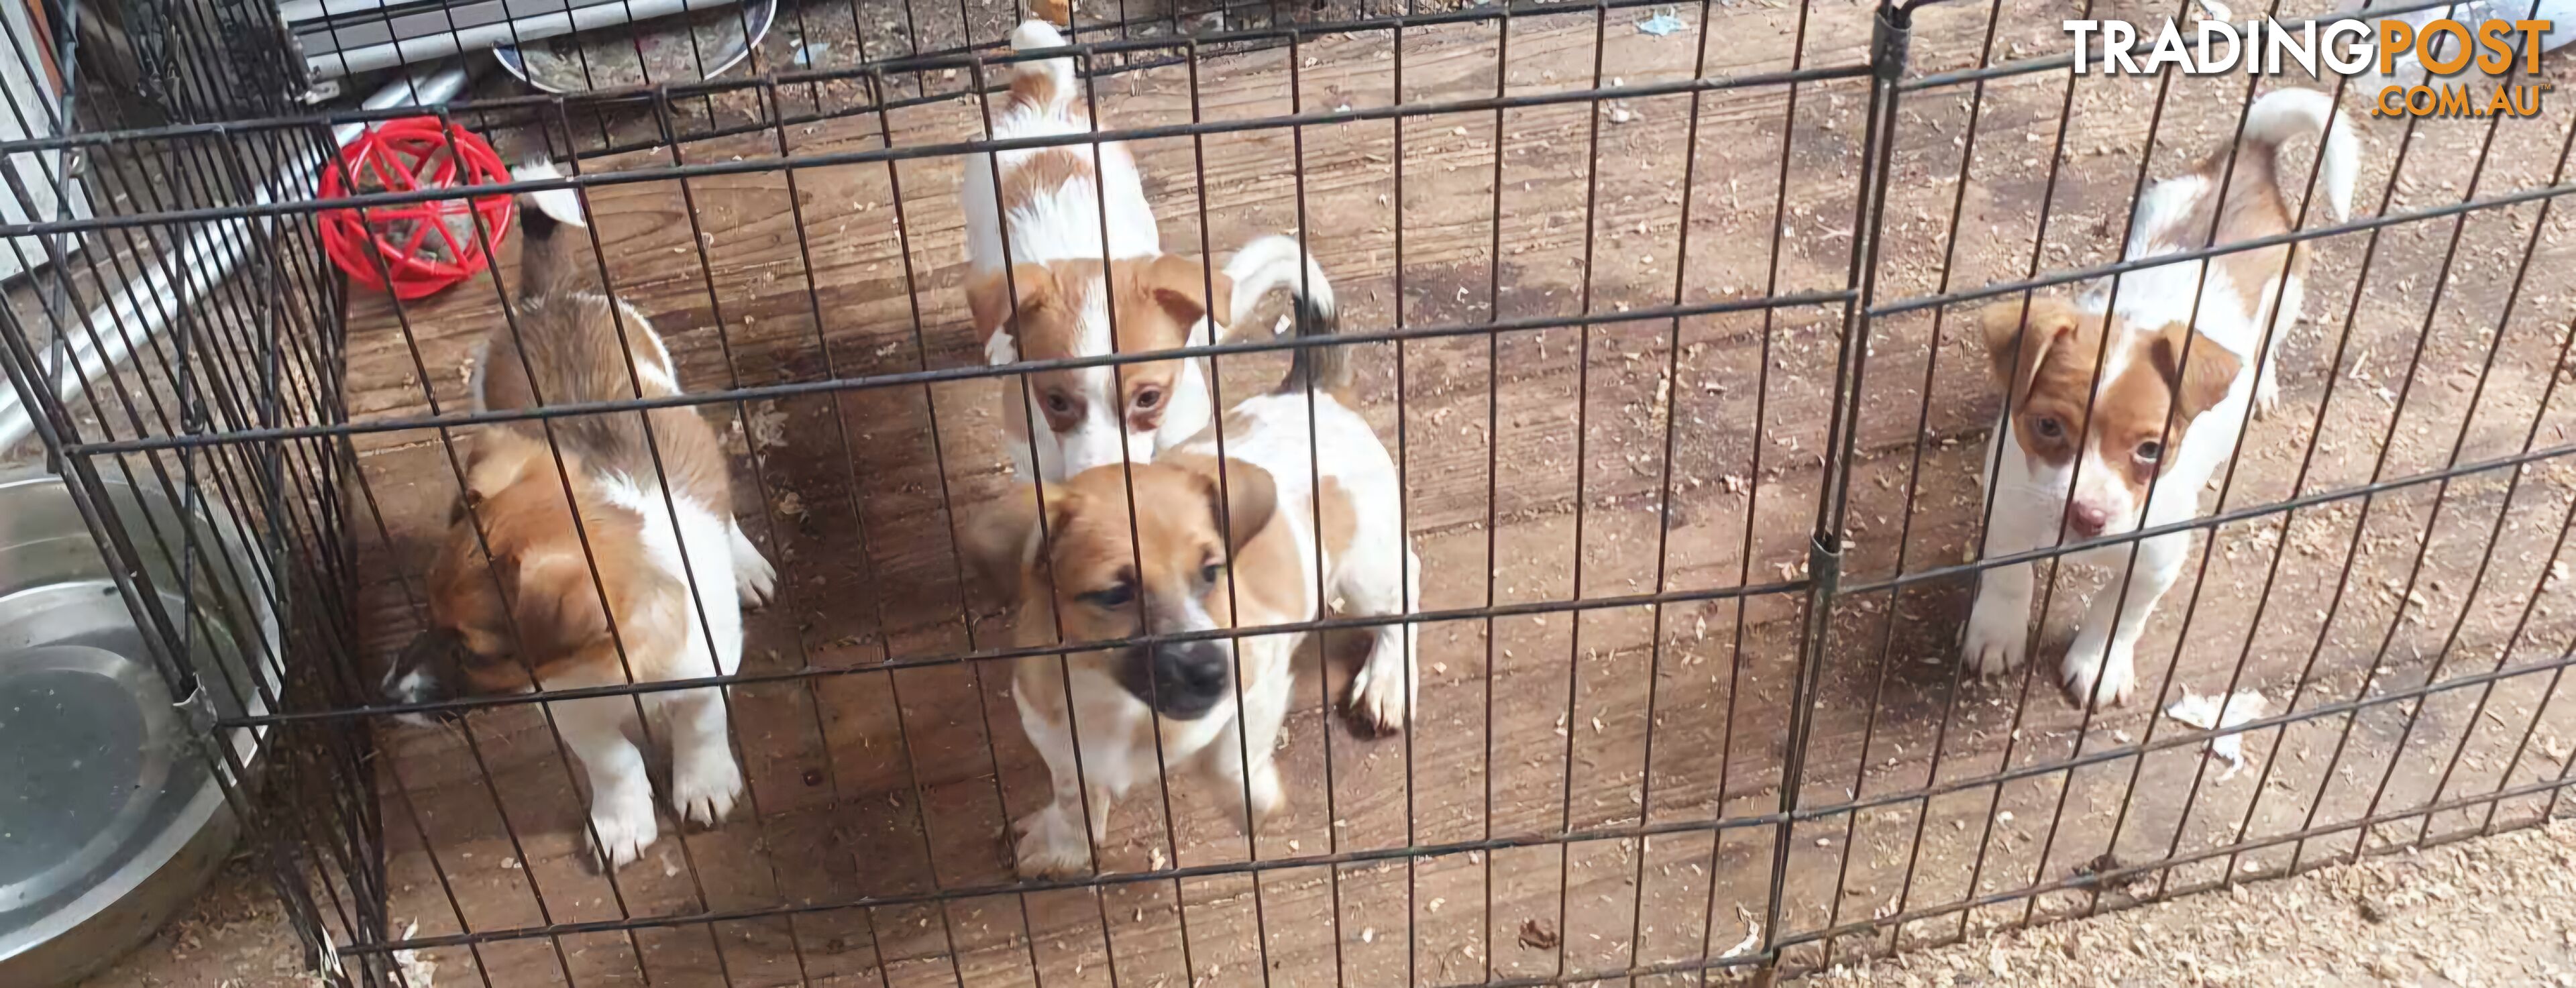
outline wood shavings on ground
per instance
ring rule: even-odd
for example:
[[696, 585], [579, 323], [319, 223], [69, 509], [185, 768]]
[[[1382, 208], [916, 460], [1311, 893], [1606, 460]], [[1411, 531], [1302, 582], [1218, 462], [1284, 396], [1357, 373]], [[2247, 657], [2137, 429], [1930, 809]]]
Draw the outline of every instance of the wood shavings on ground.
[[[2259, 718], [2266, 707], [2266, 699], [2259, 692], [2240, 691], [2227, 699], [2222, 707], [2219, 698], [2188, 693], [2166, 709], [2167, 716], [2202, 730], [2233, 728]], [[2237, 774], [2247, 764], [2242, 748], [2242, 733], [2210, 738], [2206, 745], [2208, 752], [2226, 762], [2229, 766], [2218, 778], [2223, 781]]]

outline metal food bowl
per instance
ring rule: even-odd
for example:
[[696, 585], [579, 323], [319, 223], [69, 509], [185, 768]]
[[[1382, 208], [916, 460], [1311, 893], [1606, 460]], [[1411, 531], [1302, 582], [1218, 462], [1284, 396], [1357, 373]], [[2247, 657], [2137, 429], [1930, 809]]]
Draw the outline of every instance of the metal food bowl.
[[[203, 703], [173, 704], [173, 693], [63, 482], [52, 475], [0, 481], [0, 986], [63, 985], [107, 964], [150, 936], [195, 894], [230, 852], [239, 828], [210, 767], [206, 716], [264, 712], [278, 685], [275, 616], [262, 592], [266, 563], [220, 511], [201, 504], [191, 518], [154, 493], [110, 482], [105, 491], [172, 622], [190, 615], [188, 659], [197, 671]], [[261, 752], [254, 731], [236, 728], [222, 737], [240, 766], [254, 766]], [[194, 562], [184, 572], [171, 563], [174, 554]]]

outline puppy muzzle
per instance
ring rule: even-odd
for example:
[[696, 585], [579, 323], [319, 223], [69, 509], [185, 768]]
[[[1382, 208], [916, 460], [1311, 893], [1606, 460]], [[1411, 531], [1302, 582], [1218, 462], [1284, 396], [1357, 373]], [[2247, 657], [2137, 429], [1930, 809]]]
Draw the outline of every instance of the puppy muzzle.
[[1153, 707], [1159, 715], [1180, 720], [1193, 720], [1207, 715], [1232, 696], [1231, 662], [1223, 643], [1210, 641], [1167, 644], [1154, 647], [1143, 656], [1133, 656], [1126, 665], [1133, 673], [1121, 677], [1130, 692]]
[[[397, 704], [412, 704], [434, 702], [453, 698], [450, 677], [457, 664], [457, 652], [463, 647], [460, 639], [445, 629], [434, 628], [422, 632], [406, 647], [386, 674], [381, 685], [386, 701]], [[398, 720], [415, 726], [456, 721], [461, 715], [452, 709], [397, 716]]]

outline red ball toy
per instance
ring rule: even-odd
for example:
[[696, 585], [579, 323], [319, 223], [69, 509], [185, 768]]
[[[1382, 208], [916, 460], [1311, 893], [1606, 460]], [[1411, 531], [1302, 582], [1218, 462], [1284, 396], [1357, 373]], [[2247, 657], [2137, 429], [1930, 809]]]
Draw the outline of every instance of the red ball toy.
[[[399, 300], [424, 297], [470, 277], [490, 264], [484, 240], [496, 251], [513, 224], [513, 196], [500, 194], [464, 199], [446, 199], [368, 207], [321, 211], [318, 222], [325, 252], [354, 283], [390, 291]], [[343, 148], [338, 166], [323, 170], [319, 198], [496, 184], [512, 181], [508, 170], [486, 140], [452, 124], [443, 128], [436, 117], [402, 118], [377, 125]]]

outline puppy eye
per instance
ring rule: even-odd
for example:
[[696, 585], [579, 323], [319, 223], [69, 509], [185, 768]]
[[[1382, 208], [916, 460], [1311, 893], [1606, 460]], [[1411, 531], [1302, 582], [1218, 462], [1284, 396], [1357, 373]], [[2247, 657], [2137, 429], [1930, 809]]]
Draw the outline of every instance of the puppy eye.
[[2052, 439], [2063, 437], [2064, 429], [2063, 424], [2056, 418], [2052, 416], [2044, 416], [2034, 421], [2034, 429], [2041, 437]]
[[1134, 599], [1134, 588], [1125, 582], [1083, 595], [1081, 599], [1100, 608], [1116, 608], [1125, 606]]
[[1138, 411], [1146, 411], [1151, 410], [1159, 406], [1163, 398], [1161, 391], [1155, 388], [1142, 388], [1132, 398], [1132, 407]]
[[1201, 578], [1202, 582], [1213, 584], [1223, 573], [1223, 562], [1209, 562], [1202, 567]]
[[1072, 410], [1072, 403], [1063, 393], [1050, 393], [1045, 397], [1046, 407], [1050, 412], [1058, 414], [1069, 414]]
[[2150, 440], [2141, 442], [2135, 447], [2134, 454], [2135, 458], [2141, 462], [2154, 463], [2160, 460], [2163, 449], [2161, 442]]

